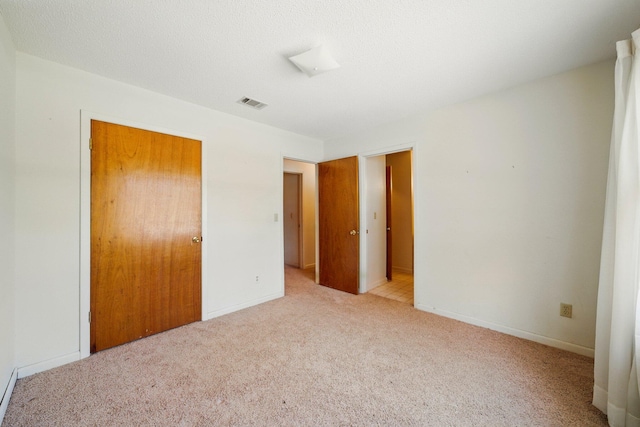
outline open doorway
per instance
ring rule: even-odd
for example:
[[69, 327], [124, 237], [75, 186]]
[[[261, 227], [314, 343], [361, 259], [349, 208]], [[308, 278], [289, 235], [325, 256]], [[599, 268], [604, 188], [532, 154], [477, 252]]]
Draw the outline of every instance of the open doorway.
[[283, 222], [284, 244], [284, 263], [289, 268], [298, 268], [305, 271], [311, 276], [315, 277], [316, 258], [316, 164], [288, 159], [284, 159], [283, 166]]
[[302, 250], [302, 193], [302, 174], [298, 173], [284, 172], [283, 181], [283, 222], [284, 244], [284, 264], [300, 269], [303, 257]]
[[409, 150], [366, 158], [366, 224], [367, 266], [365, 291], [376, 295], [414, 305], [414, 240], [412, 151]]

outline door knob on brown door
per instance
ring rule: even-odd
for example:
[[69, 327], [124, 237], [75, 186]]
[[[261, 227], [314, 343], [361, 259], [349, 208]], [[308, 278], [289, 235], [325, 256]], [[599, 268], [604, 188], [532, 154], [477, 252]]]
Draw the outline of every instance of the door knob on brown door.
[[355, 230], [352, 230], [348, 233], [351, 235], [356, 235], [357, 233], [358, 232], [354, 229]]
[[195, 236], [192, 238], [192, 242], [195, 243], [199, 243], [201, 242], [201, 238], [196, 236]]

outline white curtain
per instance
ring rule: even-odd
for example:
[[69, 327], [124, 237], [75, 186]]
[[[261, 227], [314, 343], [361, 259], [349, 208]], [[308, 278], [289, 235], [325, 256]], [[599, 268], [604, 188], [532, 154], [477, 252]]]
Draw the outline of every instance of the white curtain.
[[640, 273], [640, 189], [639, 112], [638, 108], [640, 77], [640, 52], [636, 55], [640, 41], [640, 29], [631, 34], [633, 39], [617, 42], [617, 59], [615, 71], [615, 109], [610, 152], [598, 300], [596, 331], [593, 404], [607, 414], [610, 426], [640, 426], [640, 395], [638, 385], [637, 367], [640, 362], [640, 313], [638, 297]]

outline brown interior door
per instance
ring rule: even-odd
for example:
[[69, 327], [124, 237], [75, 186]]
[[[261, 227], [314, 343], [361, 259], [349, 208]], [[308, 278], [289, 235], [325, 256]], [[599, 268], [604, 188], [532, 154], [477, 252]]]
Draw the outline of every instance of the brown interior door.
[[92, 353], [199, 320], [201, 313], [201, 142], [193, 140], [92, 120], [91, 183], [91, 302], [90, 349]]
[[386, 238], [386, 274], [387, 280], [391, 281], [392, 279], [392, 214], [392, 166], [386, 166]]
[[358, 295], [359, 269], [359, 230], [358, 169], [357, 156], [322, 163], [318, 164], [319, 230], [319, 281], [322, 285]]

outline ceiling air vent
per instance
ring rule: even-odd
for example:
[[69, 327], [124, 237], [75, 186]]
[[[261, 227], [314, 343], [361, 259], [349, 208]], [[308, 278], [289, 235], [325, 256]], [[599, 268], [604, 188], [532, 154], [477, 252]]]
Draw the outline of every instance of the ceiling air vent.
[[258, 110], [265, 108], [267, 104], [261, 102], [247, 97], [243, 97], [237, 102], [246, 105]]

